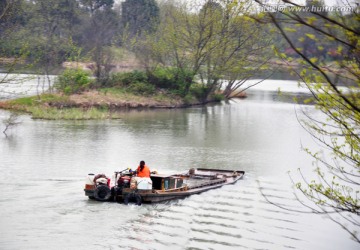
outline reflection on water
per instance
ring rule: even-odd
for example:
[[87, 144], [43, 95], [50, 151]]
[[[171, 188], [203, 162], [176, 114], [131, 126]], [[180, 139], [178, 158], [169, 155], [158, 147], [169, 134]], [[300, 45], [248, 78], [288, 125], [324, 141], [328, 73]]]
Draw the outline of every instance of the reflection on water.
[[[267, 91], [261, 99], [255, 92], [246, 99], [209, 107], [178, 110], [144, 111], [123, 113], [122, 119], [110, 121], [53, 121], [33, 120], [27, 116], [21, 116], [22, 124], [9, 132], [10, 137], [0, 136], [0, 169], [2, 177], [0, 203], [2, 214], [0, 218], [0, 249], [215, 249], [357, 249], [355, 244], [342, 229], [323, 217], [286, 211], [267, 203], [259, 191], [259, 187], [274, 201], [295, 208], [300, 208], [292, 194], [290, 180], [286, 173], [290, 170], [296, 175], [296, 168], [302, 168], [305, 174], [311, 174], [311, 159], [300, 150], [302, 145], [317, 146], [299, 124], [293, 112], [297, 105], [275, 101]], [[101, 203], [89, 200], [83, 194], [83, 181], [88, 172], [110, 173], [129, 167], [135, 168], [140, 160], [145, 160], [150, 167], [165, 173], [183, 171], [193, 167], [201, 167], [246, 170], [245, 178], [235, 184], [180, 200], [157, 204], [149, 204], [139, 207], [113, 203]], [[0, 120], [8, 116], [8, 112], [0, 110]], [[303, 107], [315, 113], [311, 106]]]

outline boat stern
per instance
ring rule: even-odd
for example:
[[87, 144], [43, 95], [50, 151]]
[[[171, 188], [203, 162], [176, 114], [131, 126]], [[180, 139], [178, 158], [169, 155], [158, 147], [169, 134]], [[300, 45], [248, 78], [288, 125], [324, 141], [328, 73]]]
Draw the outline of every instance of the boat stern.
[[92, 174], [88, 174], [85, 180], [85, 189], [84, 187], [85, 196], [87, 196], [91, 199], [94, 199], [95, 186], [94, 177], [96, 175]]

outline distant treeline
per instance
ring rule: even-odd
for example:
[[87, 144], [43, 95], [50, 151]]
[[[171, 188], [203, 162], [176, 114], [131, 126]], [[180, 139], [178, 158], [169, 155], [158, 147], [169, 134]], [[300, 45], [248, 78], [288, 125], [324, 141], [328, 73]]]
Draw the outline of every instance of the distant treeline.
[[[161, 76], [166, 83], [169, 74], [177, 84], [181, 82], [182, 95], [186, 96], [194, 83], [201, 84], [201, 97], [204, 101], [222, 89], [226, 98], [240, 90], [245, 80], [259, 76], [266, 77], [264, 74], [275, 67], [273, 63], [277, 55], [296, 58], [296, 53], [289, 47], [281, 34], [274, 28], [273, 24], [263, 20], [264, 13], [255, 13], [249, 10], [254, 1], [228, 1], [224, 0], [190, 1], [129, 0], [118, 2], [111, 0], [6, 0], [0, 2], [0, 58], [15, 58], [15, 62], [26, 61], [28, 66], [35, 66], [44, 74], [52, 74], [58, 71], [64, 61], [91, 62], [91, 69], [100, 86], [105, 86], [110, 83], [111, 72], [116, 61], [126, 60], [126, 55], [132, 54], [145, 70], [150, 83], [154, 81], [153, 72], [159, 73], [159, 67], [166, 72]], [[324, 62], [352, 57], [352, 51], [345, 51], [335, 42], [321, 41], [323, 35], [304, 25], [295, 25], [284, 17], [279, 23], [292, 31], [292, 38], [305, 55]], [[348, 17], [339, 13], [324, 13], [335, 18], [347, 19]], [[307, 5], [323, 4], [319, 1], [307, 1]], [[314, 18], [313, 23], [320, 22]], [[306, 17], [305, 11], [301, 16]], [[350, 23], [355, 19], [349, 18]], [[328, 32], [337, 32], [335, 29]]]

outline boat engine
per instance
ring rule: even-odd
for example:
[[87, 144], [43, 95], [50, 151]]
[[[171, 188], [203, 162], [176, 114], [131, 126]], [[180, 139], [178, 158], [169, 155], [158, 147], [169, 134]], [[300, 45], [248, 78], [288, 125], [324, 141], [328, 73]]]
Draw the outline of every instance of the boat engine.
[[131, 177], [129, 176], [121, 176], [118, 180], [118, 186], [122, 188], [129, 188], [130, 186]]
[[118, 186], [114, 187], [114, 192], [115, 190], [116, 195], [121, 195], [122, 193], [123, 188], [129, 188], [130, 186], [131, 176], [125, 175], [120, 175], [117, 180], [117, 185]]
[[95, 187], [96, 187], [94, 191], [94, 198], [99, 201], [108, 201], [112, 197], [112, 193], [110, 187], [110, 178], [108, 178], [103, 174], [99, 174], [94, 177]]

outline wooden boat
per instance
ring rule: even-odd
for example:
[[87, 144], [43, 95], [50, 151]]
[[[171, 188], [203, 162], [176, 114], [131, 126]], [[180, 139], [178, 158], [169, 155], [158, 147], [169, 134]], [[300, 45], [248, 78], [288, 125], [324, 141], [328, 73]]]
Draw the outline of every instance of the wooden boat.
[[[215, 169], [198, 168], [196, 169], [190, 169], [188, 173], [171, 175], [151, 174], [150, 178], [138, 178], [131, 176], [131, 173], [115, 172], [116, 185], [112, 187], [109, 185], [109, 181], [102, 180], [102, 182], [97, 182], [98, 179], [94, 181], [94, 185], [87, 184], [85, 187], [85, 194], [91, 199], [95, 199], [101, 201], [113, 200], [127, 204], [132, 201], [139, 205], [143, 202], [152, 203], [165, 201], [182, 198], [195, 194], [197, 194], [229, 184], [233, 184], [243, 177], [245, 173], [244, 171]], [[138, 185], [134, 185], [136, 181]]]

